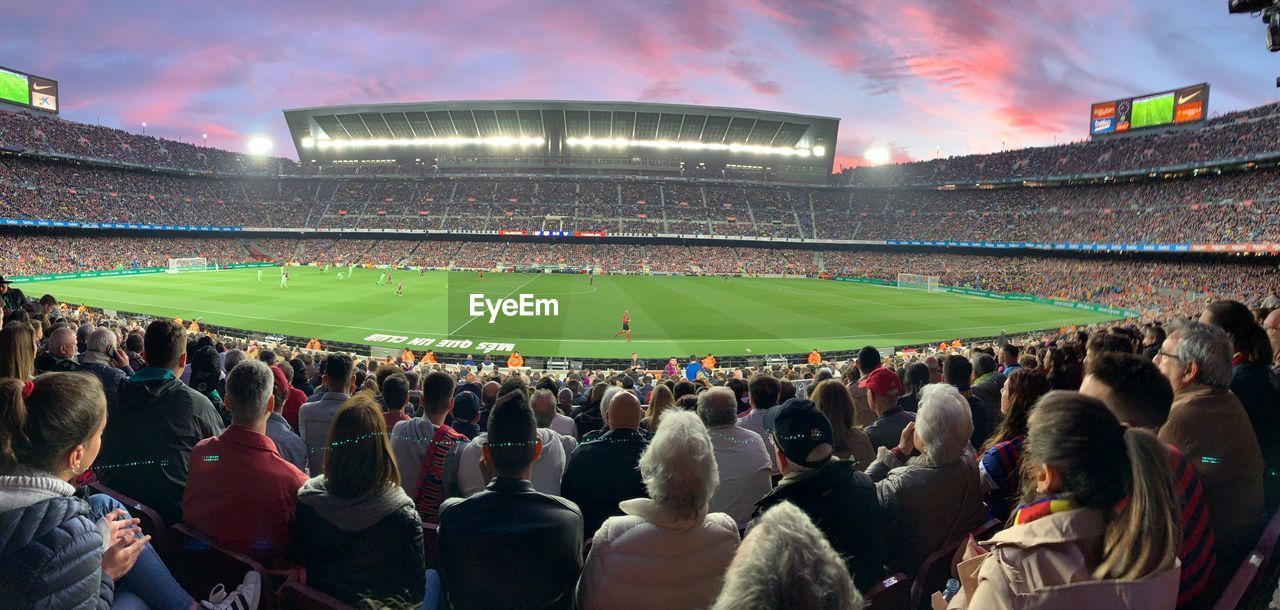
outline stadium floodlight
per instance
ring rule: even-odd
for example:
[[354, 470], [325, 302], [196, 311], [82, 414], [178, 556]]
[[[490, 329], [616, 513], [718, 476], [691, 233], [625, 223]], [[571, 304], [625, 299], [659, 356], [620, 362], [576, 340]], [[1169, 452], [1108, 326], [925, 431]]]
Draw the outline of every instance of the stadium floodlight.
[[588, 148], [601, 147], [626, 148], [630, 147], [649, 148], [661, 150], [712, 151], [723, 151], [761, 155], [772, 155], [806, 157], [821, 155], [808, 148], [800, 147], [794, 148], [774, 147], [741, 143], [710, 143], [679, 141], [662, 139], [656, 140], [629, 140], [625, 138], [568, 137], [565, 142], [568, 146]]
[[819, 145], [815, 146], [811, 149], [814, 156], [820, 157], [825, 156], [826, 150], [824, 146]]
[[320, 140], [312, 142], [317, 148], [341, 150], [348, 148], [356, 149], [367, 148], [406, 147], [426, 147], [472, 145], [499, 147], [519, 146], [523, 147], [543, 145], [545, 141], [542, 137], [514, 136], [493, 136], [491, 137], [456, 137], [434, 138], [392, 138]]
[[302, 147], [307, 148], [312, 148], [315, 144], [315, 140], [310, 136], [306, 136], [301, 139], [301, 143]]
[[273, 144], [271, 140], [265, 137], [259, 136], [250, 139], [247, 144], [247, 148], [250, 154], [261, 156], [269, 153], [273, 149]]
[[876, 147], [867, 150], [864, 157], [867, 161], [875, 165], [880, 165], [886, 163], [890, 160], [890, 153], [885, 147]]

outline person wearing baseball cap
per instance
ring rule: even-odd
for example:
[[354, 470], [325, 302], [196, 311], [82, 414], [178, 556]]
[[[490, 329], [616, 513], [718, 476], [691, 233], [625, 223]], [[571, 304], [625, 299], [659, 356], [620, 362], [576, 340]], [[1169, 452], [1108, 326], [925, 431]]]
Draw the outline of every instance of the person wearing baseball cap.
[[764, 432], [772, 439], [779, 469], [783, 476], [777, 487], [755, 504], [752, 525], [767, 509], [784, 502], [789, 502], [804, 511], [824, 534], [844, 560], [859, 589], [867, 593], [883, 576], [883, 564], [887, 552], [882, 513], [873, 481], [858, 469], [854, 461], [838, 459], [833, 452], [833, 428], [827, 417], [809, 399], [793, 398], [766, 411], [764, 418]]
[[886, 368], [877, 368], [872, 371], [858, 383], [858, 387], [866, 389], [866, 401], [871, 410], [877, 414], [877, 419], [864, 429], [875, 449], [882, 447], [890, 448], [896, 446], [902, 431], [915, 417], [913, 413], [907, 411], [896, 403], [902, 392], [902, 382], [894, 371]]
[[3, 300], [3, 310], [7, 312], [24, 308], [28, 300], [20, 289], [10, 288], [11, 282], [4, 277], [0, 275], [0, 296]]

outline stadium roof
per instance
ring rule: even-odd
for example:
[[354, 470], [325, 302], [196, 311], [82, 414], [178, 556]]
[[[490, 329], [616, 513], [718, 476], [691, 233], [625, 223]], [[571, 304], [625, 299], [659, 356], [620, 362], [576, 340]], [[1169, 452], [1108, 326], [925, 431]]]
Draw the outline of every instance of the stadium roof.
[[656, 103], [531, 100], [497, 100], [331, 106], [284, 110], [300, 160], [367, 159], [469, 147], [473, 150], [526, 150], [554, 156], [596, 154], [675, 154], [687, 160], [703, 157], [771, 159], [814, 167], [823, 165], [830, 174], [839, 122], [837, 118], [748, 109]]

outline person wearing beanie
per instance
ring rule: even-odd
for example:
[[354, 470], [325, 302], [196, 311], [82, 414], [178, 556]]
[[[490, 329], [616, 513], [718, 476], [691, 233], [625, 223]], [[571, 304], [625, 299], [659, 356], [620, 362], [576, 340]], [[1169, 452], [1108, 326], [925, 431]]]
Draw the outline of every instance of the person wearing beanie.
[[765, 412], [764, 426], [773, 443], [779, 468], [783, 475], [777, 487], [756, 503], [748, 531], [772, 507], [789, 502], [808, 515], [842, 558], [860, 590], [869, 591], [882, 577], [886, 550], [882, 514], [877, 498], [875, 485], [867, 475], [857, 470], [854, 462], [834, 456], [832, 425], [826, 416], [809, 400], [793, 398]]

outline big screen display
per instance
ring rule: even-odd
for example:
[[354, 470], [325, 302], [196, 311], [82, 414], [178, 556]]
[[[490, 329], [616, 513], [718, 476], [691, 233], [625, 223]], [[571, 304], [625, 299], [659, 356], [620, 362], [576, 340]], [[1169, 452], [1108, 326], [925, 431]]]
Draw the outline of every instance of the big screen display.
[[1207, 116], [1209, 85], [1203, 83], [1178, 89], [1153, 94], [1098, 103], [1091, 105], [1090, 135], [1107, 135], [1127, 132], [1133, 130], [1177, 124], [1185, 124], [1203, 121]]
[[58, 82], [7, 68], [0, 67], [0, 101], [37, 109], [54, 113], [58, 113]]

